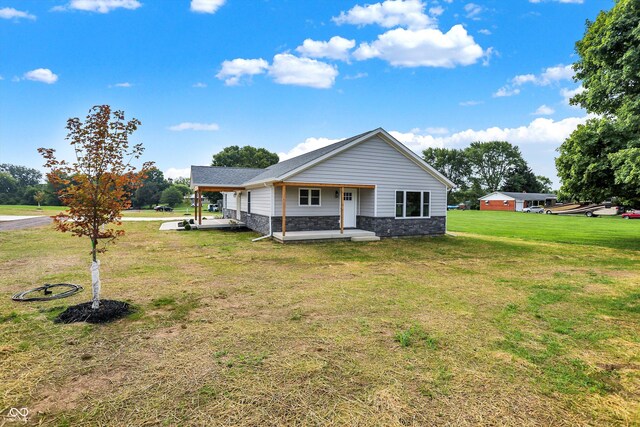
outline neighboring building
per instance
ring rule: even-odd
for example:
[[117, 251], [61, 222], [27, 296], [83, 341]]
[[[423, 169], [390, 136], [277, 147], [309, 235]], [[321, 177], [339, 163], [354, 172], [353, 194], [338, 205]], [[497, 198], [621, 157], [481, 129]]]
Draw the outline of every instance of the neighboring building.
[[233, 218], [245, 223], [247, 227], [265, 235], [271, 235], [281, 240], [287, 232], [330, 230], [358, 229], [372, 232], [381, 237], [396, 236], [441, 235], [446, 232], [447, 192], [454, 184], [384, 130], [379, 128], [281, 162], [264, 169], [191, 166], [191, 185], [199, 194], [203, 191], [220, 191], [223, 195], [223, 214], [228, 218]]
[[[190, 196], [186, 196], [182, 197], [186, 200], [188, 199], [191, 205], [191, 206], [195, 206], [196, 196], [195, 194], [191, 194]], [[201, 195], [200, 198], [202, 204], [206, 204], [210, 203], [209, 199]]]
[[537, 193], [494, 192], [479, 199], [480, 203], [480, 210], [507, 211], [522, 211], [524, 208], [534, 206], [552, 206], [556, 204], [557, 196], [553, 194]]

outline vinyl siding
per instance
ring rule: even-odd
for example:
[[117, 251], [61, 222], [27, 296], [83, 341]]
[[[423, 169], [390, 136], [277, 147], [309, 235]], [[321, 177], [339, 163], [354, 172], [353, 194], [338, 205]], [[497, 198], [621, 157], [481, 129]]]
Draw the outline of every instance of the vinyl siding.
[[[445, 185], [394, 148], [378, 137], [374, 137], [369, 140], [361, 143], [287, 179], [288, 181], [297, 182], [372, 184], [377, 186], [377, 217], [395, 217], [395, 190], [424, 191], [431, 191], [431, 216], [446, 216], [446, 189]], [[373, 216], [372, 203], [373, 195], [363, 197], [366, 203], [361, 202], [360, 214], [365, 216], [367, 211]], [[287, 213], [289, 216], [289, 193], [287, 199]], [[326, 202], [323, 194], [323, 209]], [[334, 199], [337, 209], [338, 199]], [[277, 193], [276, 200], [280, 200]]]
[[224, 201], [224, 195], [226, 194], [227, 198], [227, 204], [223, 207], [226, 209], [230, 209], [235, 210], [237, 209], [236, 202], [235, 193], [233, 192], [222, 193]]
[[[286, 196], [286, 216], [331, 216], [340, 214], [340, 199], [335, 197], [336, 188], [321, 188], [321, 206], [299, 206], [298, 187], [287, 187]], [[275, 187], [275, 216], [281, 216], [282, 208], [282, 187]]]
[[[248, 190], [251, 191], [252, 213], [258, 214], [266, 216], [271, 216], [271, 195], [272, 187], [261, 187]], [[246, 207], [247, 197], [246, 192], [243, 192], [243, 210], [246, 211], [247, 205]]]

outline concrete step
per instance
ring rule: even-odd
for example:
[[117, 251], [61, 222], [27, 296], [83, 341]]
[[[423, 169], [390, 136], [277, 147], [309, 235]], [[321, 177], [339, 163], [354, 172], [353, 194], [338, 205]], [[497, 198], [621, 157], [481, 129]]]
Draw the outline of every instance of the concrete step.
[[355, 236], [351, 237], [351, 241], [356, 242], [366, 242], [377, 241], [381, 240], [379, 236], [371, 235], [372, 236], [366, 235], [364, 236]]

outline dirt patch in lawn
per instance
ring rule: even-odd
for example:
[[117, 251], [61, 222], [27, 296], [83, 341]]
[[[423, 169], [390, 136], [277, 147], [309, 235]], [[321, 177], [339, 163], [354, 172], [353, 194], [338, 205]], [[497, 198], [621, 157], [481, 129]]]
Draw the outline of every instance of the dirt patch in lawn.
[[102, 300], [98, 309], [91, 309], [92, 302], [88, 302], [69, 307], [55, 319], [55, 323], [73, 323], [77, 322], [98, 323], [107, 323], [125, 317], [135, 311], [128, 303], [114, 300]]

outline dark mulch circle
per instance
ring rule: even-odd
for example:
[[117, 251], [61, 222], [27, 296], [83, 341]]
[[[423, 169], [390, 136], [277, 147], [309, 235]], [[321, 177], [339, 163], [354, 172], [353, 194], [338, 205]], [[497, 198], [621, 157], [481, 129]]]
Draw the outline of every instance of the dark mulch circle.
[[125, 317], [135, 311], [127, 302], [111, 300], [101, 300], [99, 308], [95, 310], [91, 308], [92, 302], [88, 302], [69, 307], [54, 320], [57, 323], [65, 323], [65, 324], [77, 322], [100, 323], [107, 323]]

